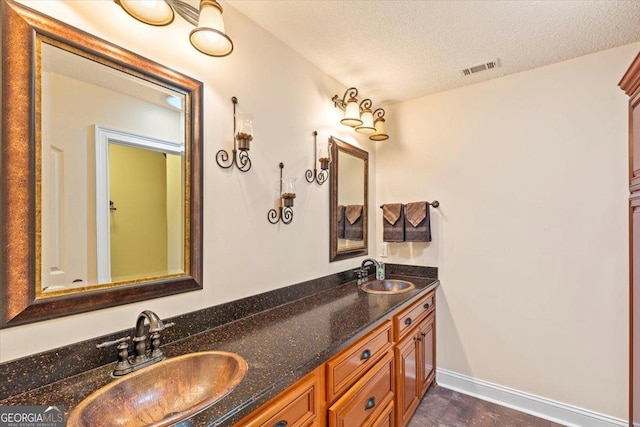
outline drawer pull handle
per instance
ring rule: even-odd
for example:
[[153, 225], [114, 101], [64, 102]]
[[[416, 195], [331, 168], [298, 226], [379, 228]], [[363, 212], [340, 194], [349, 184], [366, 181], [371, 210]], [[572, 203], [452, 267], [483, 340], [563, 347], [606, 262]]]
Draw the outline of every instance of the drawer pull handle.
[[361, 356], [361, 360], [363, 361], [369, 359], [371, 356], [371, 351], [369, 349], [365, 349], [367, 350], [364, 350]]
[[366, 404], [365, 409], [368, 410], [374, 408], [376, 404], [375, 399], [375, 397], [370, 397], [372, 398], [369, 398]]
[[275, 427], [286, 427], [288, 424], [288, 422], [284, 420], [282, 421], [280, 421], [273, 426]]
[[424, 305], [424, 309], [427, 310], [429, 309], [430, 305], [431, 304], [427, 303], [425, 304]]
[[411, 325], [412, 321], [412, 319], [411, 318], [407, 318], [404, 323], [406, 324], [404, 325]]

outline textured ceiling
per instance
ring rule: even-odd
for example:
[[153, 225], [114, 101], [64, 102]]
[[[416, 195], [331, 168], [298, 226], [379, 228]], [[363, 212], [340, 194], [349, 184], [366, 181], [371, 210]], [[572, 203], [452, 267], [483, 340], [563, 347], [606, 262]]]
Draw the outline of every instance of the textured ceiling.
[[[376, 105], [404, 100], [438, 92], [501, 76], [534, 68], [640, 40], [640, 1], [431, 1], [409, 0], [276, 0], [227, 0], [225, 4], [229, 5], [256, 22], [314, 64], [346, 86], [357, 86], [362, 95], [372, 99]], [[461, 69], [496, 59], [500, 59], [501, 67], [465, 77], [460, 73]]]

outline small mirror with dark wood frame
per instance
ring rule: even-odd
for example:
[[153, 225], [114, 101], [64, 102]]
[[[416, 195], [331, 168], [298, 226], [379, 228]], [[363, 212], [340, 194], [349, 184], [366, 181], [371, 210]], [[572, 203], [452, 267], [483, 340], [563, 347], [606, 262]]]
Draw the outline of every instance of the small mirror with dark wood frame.
[[332, 159], [330, 166], [330, 261], [334, 261], [367, 255], [368, 249], [368, 152], [347, 143], [332, 136], [330, 140]]
[[0, 0], [2, 27], [2, 135], [0, 205], [0, 324], [2, 328], [178, 293], [202, 289], [202, 83], [159, 64], [12, 1]]

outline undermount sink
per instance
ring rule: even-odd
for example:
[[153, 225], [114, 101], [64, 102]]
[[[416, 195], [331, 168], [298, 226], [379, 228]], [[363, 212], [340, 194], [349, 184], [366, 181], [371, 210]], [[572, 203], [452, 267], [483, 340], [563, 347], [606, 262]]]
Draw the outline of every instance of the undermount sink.
[[362, 290], [370, 293], [383, 294], [395, 294], [405, 292], [414, 289], [415, 285], [411, 282], [400, 280], [374, 280], [364, 283], [361, 287]]
[[234, 353], [215, 351], [207, 351], [188, 354], [165, 360], [127, 375], [97, 390], [80, 403], [70, 414], [66, 425], [75, 427], [86, 426], [94, 427], [119, 426], [133, 427], [150, 426], [168, 426], [185, 419], [208, 407], [234, 389], [245, 376], [247, 369], [247, 363], [242, 357]]

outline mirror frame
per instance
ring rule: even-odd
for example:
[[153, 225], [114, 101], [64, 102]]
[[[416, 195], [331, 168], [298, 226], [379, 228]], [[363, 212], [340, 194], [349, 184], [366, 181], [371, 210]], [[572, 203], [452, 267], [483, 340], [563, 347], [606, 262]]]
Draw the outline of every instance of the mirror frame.
[[[330, 139], [331, 151], [330, 178], [330, 262], [351, 258], [368, 255], [368, 168], [368, 152], [332, 136]], [[364, 248], [342, 251], [338, 251], [337, 225], [338, 187], [339, 181], [338, 166], [339, 162], [338, 155], [340, 151], [360, 159], [364, 160], [364, 179], [363, 236]]]
[[[0, 176], [0, 248], [0, 329], [189, 291], [202, 290], [202, 110], [203, 88], [201, 82], [138, 55], [10, 0], [1, 0], [0, 8], [2, 23], [2, 100]], [[40, 182], [38, 134], [40, 125], [38, 74], [37, 66], [40, 62], [40, 49], [37, 42], [40, 36], [69, 46], [86, 57], [142, 79], [184, 94], [186, 100], [185, 173], [185, 221], [189, 223], [185, 231], [185, 275], [155, 279], [128, 284], [91, 288], [75, 293], [65, 291], [51, 296], [39, 296], [35, 287], [40, 270], [40, 204], [37, 200]]]

